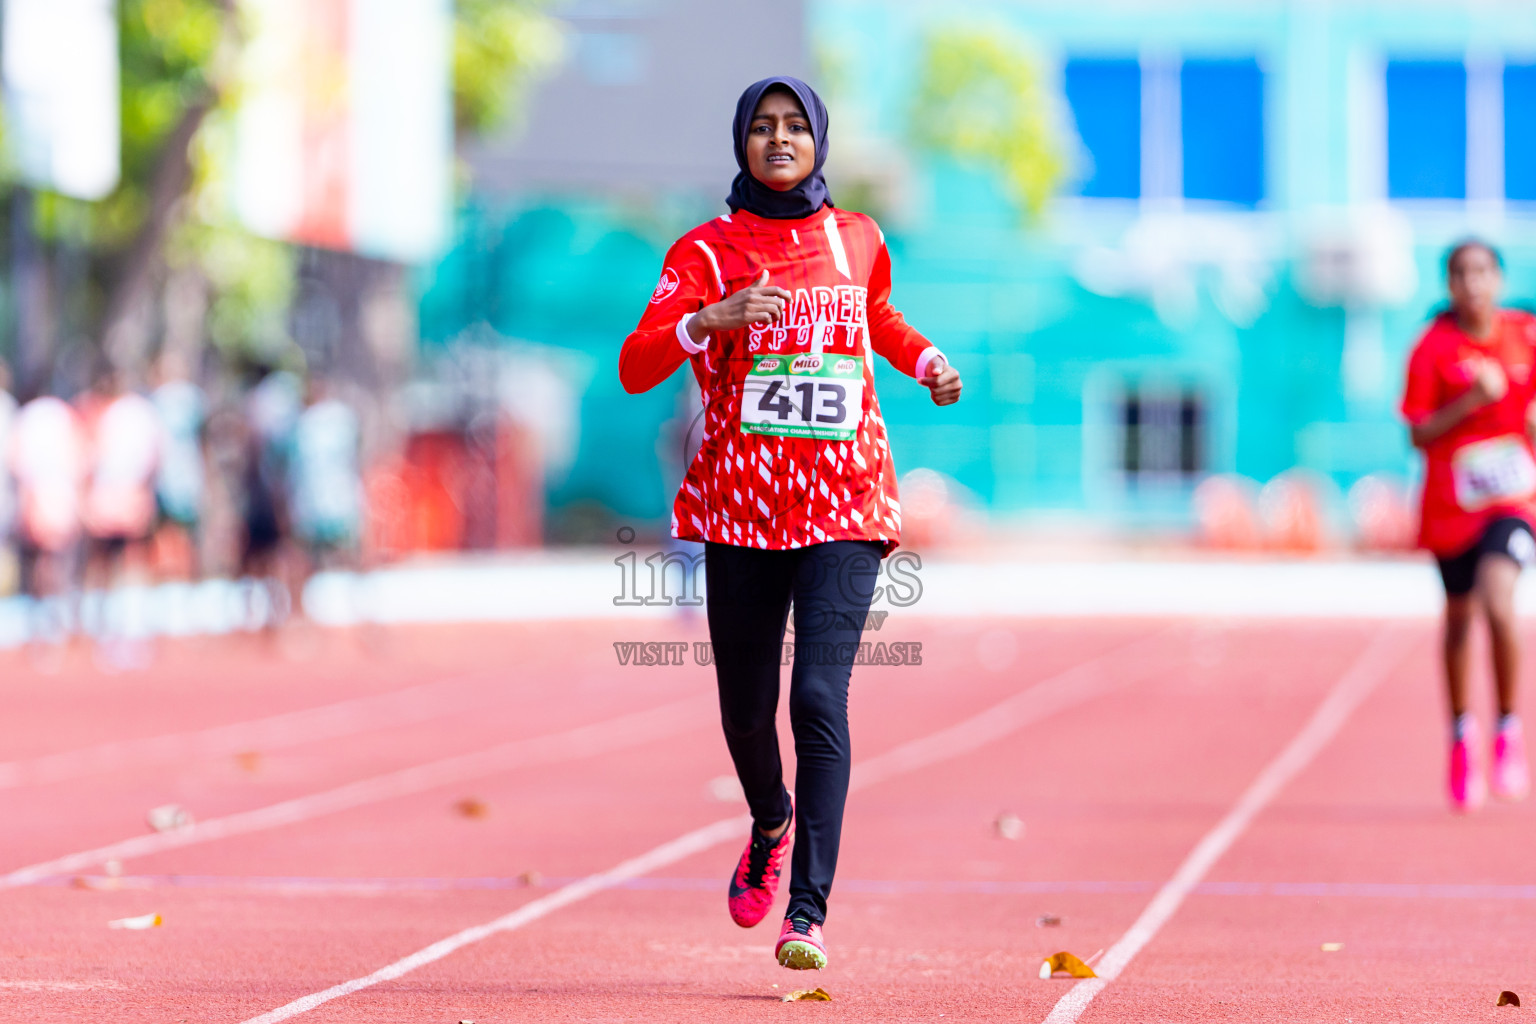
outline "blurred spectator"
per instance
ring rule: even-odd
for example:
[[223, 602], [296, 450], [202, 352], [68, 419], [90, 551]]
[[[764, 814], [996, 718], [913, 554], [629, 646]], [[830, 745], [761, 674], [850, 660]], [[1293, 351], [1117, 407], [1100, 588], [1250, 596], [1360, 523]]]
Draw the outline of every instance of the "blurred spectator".
[[240, 573], [263, 581], [272, 606], [262, 618], [272, 627], [281, 623], [294, 606], [293, 579], [285, 539], [289, 519], [285, 499], [289, 447], [300, 409], [301, 396], [298, 378], [286, 371], [265, 372], [244, 399], [245, 451], [243, 509], [245, 530], [240, 566]]
[[11, 429], [8, 458], [17, 489], [23, 589], [39, 598], [67, 592], [75, 576], [81, 525], [82, 488], [87, 472], [87, 448], [84, 434], [75, 411], [59, 398], [44, 395], [27, 402], [17, 413]]
[[9, 365], [0, 359], [0, 594], [14, 590], [17, 584], [17, 565], [15, 549], [16, 515], [16, 497], [13, 477], [5, 453], [9, 451], [10, 440], [18, 408], [17, 401], [11, 393], [11, 375]]
[[116, 583], [124, 570], [144, 566], [156, 513], [155, 482], [163, 445], [161, 423], [155, 405], [137, 392], [127, 389], [123, 371], [108, 367], [99, 374], [93, 390], [81, 400], [89, 441], [89, 474], [82, 521], [91, 540], [87, 575], [104, 588]]
[[188, 579], [200, 571], [196, 551], [203, 504], [205, 477], [202, 435], [206, 412], [206, 402], [202, 390], [189, 379], [184, 359], [178, 353], [164, 353], [158, 364], [158, 384], [151, 397], [162, 424], [164, 445], [155, 482], [160, 521], [156, 539], [157, 564], [171, 569], [171, 575]]
[[206, 460], [205, 497], [198, 535], [198, 562], [201, 573], [229, 577], [238, 576], [245, 546], [245, 495], [248, 431], [242, 393], [231, 384], [217, 391], [210, 391], [204, 438]]
[[318, 373], [310, 378], [307, 407], [299, 417], [293, 436], [289, 482], [294, 534], [306, 550], [312, 570], [353, 563], [361, 533], [364, 505], [360, 459], [361, 437], [358, 413], [332, 393], [328, 381]]

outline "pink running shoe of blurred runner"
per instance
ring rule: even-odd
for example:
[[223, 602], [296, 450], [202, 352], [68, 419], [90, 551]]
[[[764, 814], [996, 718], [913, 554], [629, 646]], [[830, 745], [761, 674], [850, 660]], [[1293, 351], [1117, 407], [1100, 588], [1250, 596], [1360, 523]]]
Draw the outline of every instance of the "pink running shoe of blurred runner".
[[1487, 783], [1479, 756], [1480, 747], [1478, 727], [1475, 722], [1469, 722], [1461, 737], [1453, 741], [1450, 755], [1449, 772], [1449, 793], [1453, 810], [1464, 813], [1476, 810], [1484, 803], [1487, 793]]
[[1496, 736], [1493, 749], [1493, 766], [1491, 784], [1493, 795], [1504, 800], [1516, 801], [1524, 799], [1529, 791], [1530, 781], [1521, 722], [1515, 720], [1502, 727]]
[[775, 840], [761, 834], [754, 825], [748, 844], [741, 857], [731, 879], [728, 892], [728, 908], [733, 921], [742, 927], [753, 927], [763, 919], [771, 907], [779, 884], [784, 857], [791, 844], [794, 831], [794, 817], [792, 808], [788, 828]]

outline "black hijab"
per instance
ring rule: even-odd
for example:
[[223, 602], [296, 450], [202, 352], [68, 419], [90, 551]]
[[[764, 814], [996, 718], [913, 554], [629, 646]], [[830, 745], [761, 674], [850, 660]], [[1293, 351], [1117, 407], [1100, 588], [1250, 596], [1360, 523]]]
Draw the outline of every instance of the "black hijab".
[[[820, 98], [808, 84], [795, 77], [777, 76], [755, 82], [745, 90], [738, 101], [733, 126], [735, 156], [740, 170], [734, 180], [727, 202], [732, 212], [744, 209], [761, 217], [773, 219], [799, 219], [812, 215], [824, 205], [833, 206], [822, 170], [828, 151], [828, 113]], [[763, 95], [774, 88], [787, 89], [795, 96], [809, 121], [815, 147], [815, 161], [811, 173], [794, 187], [786, 191], [777, 191], [757, 180], [748, 170], [746, 144], [754, 113]]]

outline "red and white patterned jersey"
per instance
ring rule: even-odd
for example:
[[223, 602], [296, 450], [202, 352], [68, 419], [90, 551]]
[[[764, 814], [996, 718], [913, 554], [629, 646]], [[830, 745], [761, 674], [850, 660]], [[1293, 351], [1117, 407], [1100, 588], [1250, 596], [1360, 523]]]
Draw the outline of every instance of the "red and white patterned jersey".
[[[702, 391], [703, 409], [691, 433], [701, 441], [673, 506], [672, 531], [677, 538], [781, 551], [834, 540], [879, 540], [888, 554], [900, 540], [900, 513], [894, 468], [874, 386], [872, 355], [877, 352], [904, 374], [920, 378], [938, 352], [889, 305], [890, 259], [881, 233], [870, 217], [827, 207], [799, 220], [769, 220], [744, 211], [716, 218], [692, 230], [669, 249], [661, 277], [639, 326], [625, 341], [620, 357], [620, 379], [629, 393], [644, 392], [665, 380], [688, 359]], [[687, 320], [700, 309], [756, 282], [761, 271], [793, 296], [780, 323], [725, 331], [695, 344], [686, 331]]]
[[1420, 423], [1470, 389], [1483, 360], [1497, 361], [1509, 382], [1505, 396], [1474, 411], [1423, 449], [1426, 467], [1422, 497], [1419, 544], [1443, 558], [1466, 552], [1494, 520], [1511, 515], [1536, 524], [1536, 453], [1526, 429], [1526, 415], [1536, 396], [1536, 318], [1521, 311], [1501, 310], [1488, 338], [1475, 338], [1465, 333], [1450, 314], [1435, 318], [1412, 350], [1401, 411], [1410, 424]]

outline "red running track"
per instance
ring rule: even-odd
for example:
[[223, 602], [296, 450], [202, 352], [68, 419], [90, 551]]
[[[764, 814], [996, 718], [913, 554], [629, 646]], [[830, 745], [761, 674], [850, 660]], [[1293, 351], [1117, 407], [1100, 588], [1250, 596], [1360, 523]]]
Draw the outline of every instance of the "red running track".
[[[828, 930], [833, 966], [816, 977], [782, 971], [772, 962], [770, 927], [736, 929], [722, 905], [736, 837], [679, 852], [665, 845], [744, 810], [717, 782], [729, 773], [705, 667], [619, 667], [611, 643], [639, 638], [609, 623], [317, 633], [275, 646], [241, 638], [167, 644], [152, 672], [106, 676], [79, 650], [55, 674], [38, 675], [19, 654], [0, 666], [0, 874], [0, 1020], [245, 1021], [280, 1010], [299, 1021], [765, 1020], [806, 1013], [839, 1020], [1334, 1021], [1501, 1019], [1517, 1011], [1493, 1005], [1502, 988], [1536, 999], [1536, 962], [1528, 937], [1536, 899], [1530, 806], [1493, 806], [1469, 820], [1451, 817], [1440, 792], [1444, 727], [1429, 625], [1171, 622], [960, 623], [889, 619], [877, 638], [923, 642], [921, 667], [860, 667], [852, 700], [857, 773]], [[1040, 958], [1062, 948], [1104, 964], [1133, 945], [1120, 974], [1086, 1000], [1070, 980], [1038, 980]], [[39, 877], [18, 870], [130, 844], [115, 881], [98, 862]], [[200, 822], [188, 833], [151, 834], [144, 812], [165, 802], [184, 805]], [[672, 855], [605, 890], [583, 881], [658, 848]], [[517, 928], [481, 935], [436, 959], [417, 953], [512, 913]], [[304, 999], [402, 962], [413, 969], [323, 1003]], [[703, 639], [698, 622], [653, 623], [645, 639]], [[833, 1003], [784, 1006], [782, 993], [820, 984]], [[110, 930], [108, 921], [158, 912], [165, 924], [146, 931]], [[1023, 821], [1022, 837], [1002, 839], [993, 824], [1005, 812]], [[485, 810], [468, 817], [454, 806], [468, 798]], [[1215, 852], [1191, 875], [1192, 851]]]

